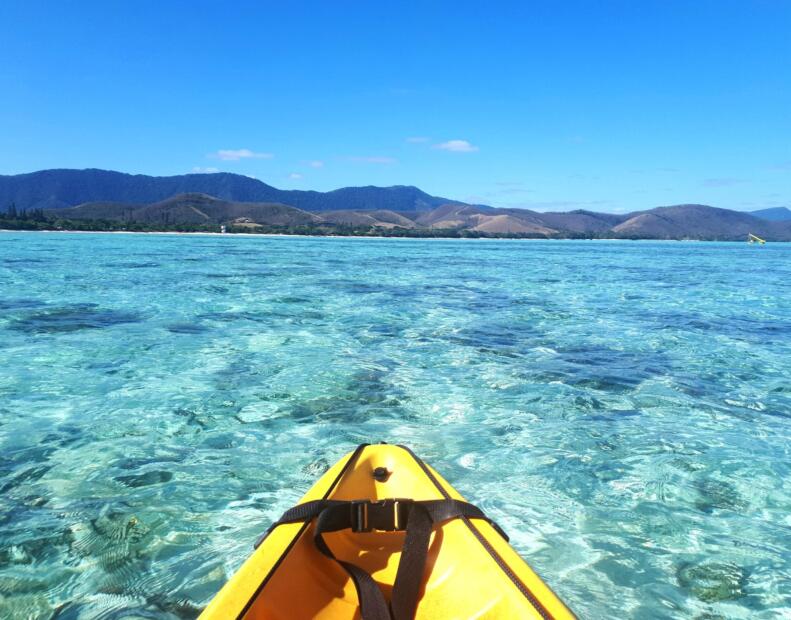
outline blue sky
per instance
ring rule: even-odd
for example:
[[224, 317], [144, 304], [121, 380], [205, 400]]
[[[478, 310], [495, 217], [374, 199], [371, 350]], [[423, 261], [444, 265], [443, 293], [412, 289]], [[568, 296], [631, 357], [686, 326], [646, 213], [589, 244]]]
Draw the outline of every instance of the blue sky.
[[97, 167], [158, 176], [213, 169], [251, 175], [277, 187], [325, 190], [351, 185], [416, 185], [433, 194], [482, 203], [547, 210], [582, 208], [615, 212], [690, 201], [746, 210], [791, 204], [791, 1], [743, 1], [418, 3], [330, 2], [77, 2], [10, 0], [0, 3], [0, 175], [57, 167]]

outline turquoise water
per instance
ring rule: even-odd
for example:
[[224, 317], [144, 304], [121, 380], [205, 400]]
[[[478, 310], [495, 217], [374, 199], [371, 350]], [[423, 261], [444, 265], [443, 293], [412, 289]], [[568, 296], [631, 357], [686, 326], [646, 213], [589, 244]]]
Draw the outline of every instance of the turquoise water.
[[515, 546], [582, 618], [771, 618], [791, 616], [791, 245], [697, 243], [269, 238], [202, 236], [0, 233], [0, 618], [192, 618], [247, 555], [257, 535], [300, 496], [326, 467], [359, 442], [384, 440], [408, 444], [509, 531]]

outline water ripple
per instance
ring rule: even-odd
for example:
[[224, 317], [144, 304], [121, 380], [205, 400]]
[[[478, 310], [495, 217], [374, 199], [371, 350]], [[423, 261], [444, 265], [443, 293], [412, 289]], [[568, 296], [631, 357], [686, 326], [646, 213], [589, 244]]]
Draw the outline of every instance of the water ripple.
[[513, 543], [579, 615], [586, 618], [765, 618], [791, 615], [791, 491], [786, 482], [791, 476], [791, 248], [777, 243], [754, 249], [746, 244], [325, 239], [0, 233], [0, 615], [15, 618], [194, 618], [250, 550], [251, 542], [343, 453], [362, 440], [409, 444], [506, 529]]

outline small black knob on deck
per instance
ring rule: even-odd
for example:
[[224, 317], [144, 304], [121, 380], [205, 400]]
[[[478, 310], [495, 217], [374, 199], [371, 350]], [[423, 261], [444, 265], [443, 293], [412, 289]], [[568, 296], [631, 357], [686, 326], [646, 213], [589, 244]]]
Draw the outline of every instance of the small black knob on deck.
[[373, 472], [373, 476], [377, 481], [381, 482], [385, 482], [390, 477], [390, 473], [386, 467], [376, 467]]

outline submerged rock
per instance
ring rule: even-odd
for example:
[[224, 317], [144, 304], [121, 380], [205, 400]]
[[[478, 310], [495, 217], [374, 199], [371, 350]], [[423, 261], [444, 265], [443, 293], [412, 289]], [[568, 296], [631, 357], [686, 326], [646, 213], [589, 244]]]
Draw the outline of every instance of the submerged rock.
[[733, 485], [729, 482], [713, 479], [705, 479], [697, 482], [695, 486], [699, 494], [699, 497], [695, 504], [698, 509], [705, 512], [709, 512], [714, 509], [724, 509], [737, 511], [746, 507], [747, 503], [741, 496]]
[[47, 529], [43, 531], [27, 530], [25, 539], [19, 540], [12, 544], [0, 548], [0, 569], [7, 565], [14, 564], [30, 564], [48, 557], [57, 555], [73, 542], [72, 534], [70, 529], [65, 529], [61, 531], [54, 531]]
[[119, 476], [114, 479], [128, 486], [134, 488], [167, 482], [173, 478], [173, 472], [162, 470], [153, 470], [142, 474], [134, 475]]
[[32, 299], [7, 299], [3, 300], [0, 300], [0, 310], [6, 310], [25, 309], [44, 306], [44, 302]]
[[234, 435], [228, 433], [224, 433], [205, 439], [202, 444], [204, 447], [212, 449], [230, 449], [235, 447], [238, 445], [238, 441]]
[[181, 334], [198, 334], [210, 331], [207, 327], [199, 323], [179, 322], [181, 323], [173, 323], [166, 326], [166, 329], [172, 333]]
[[713, 602], [738, 599], [744, 596], [748, 578], [745, 569], [731, 562], [708, 562], [710, 563], [692, 564], [688, 563], [681, 565], [677, 571], [678, 583], [684, 588], [690, 591], [700, 600], [706, 602]]
[[[78, 556], [92, 559], [107, 574], [119, 572], [124, 574], [136, 574], [136, 571], [130, 569], [129, 565], [140, 558], [145, 551], [151, 529], [135, 515], [122, 512], [108, 512], [88, 522], [75, 523], [71, 528], [73, 539], [70, 549], [72, 553]], [[121, 576], [122, 582], [127, 577]]]
[[[35, 592], [46, 590], [48, 584], [42, 579], [32, 577], [21, 574], [8, 573], [0, 576], [0, 596], [7, 595], [35, 593]], [[0, 612], [2, 609], [2, 605], [0, 605]]]
[[0, 494], [4, 494], [26, 482], [35, 482], [44, 476], [52, 467], [51, 465], [38, 465], [23, 470], [12, 477], [0, 486]]
[[0, 593], [0, 612], [4, 618], [35, 619], [51, 618], [54, 610], [44, 594], [29, 594], [18, 596], [5, 596]]
[[9, 329], [29, 333], [65, 333], [88, 329], [99, 329], [127, 323], [139, 322], [141, 319], [140, 314], [99, 308], [94, 304], [75, 304], [31, 313], [12, 322]]

